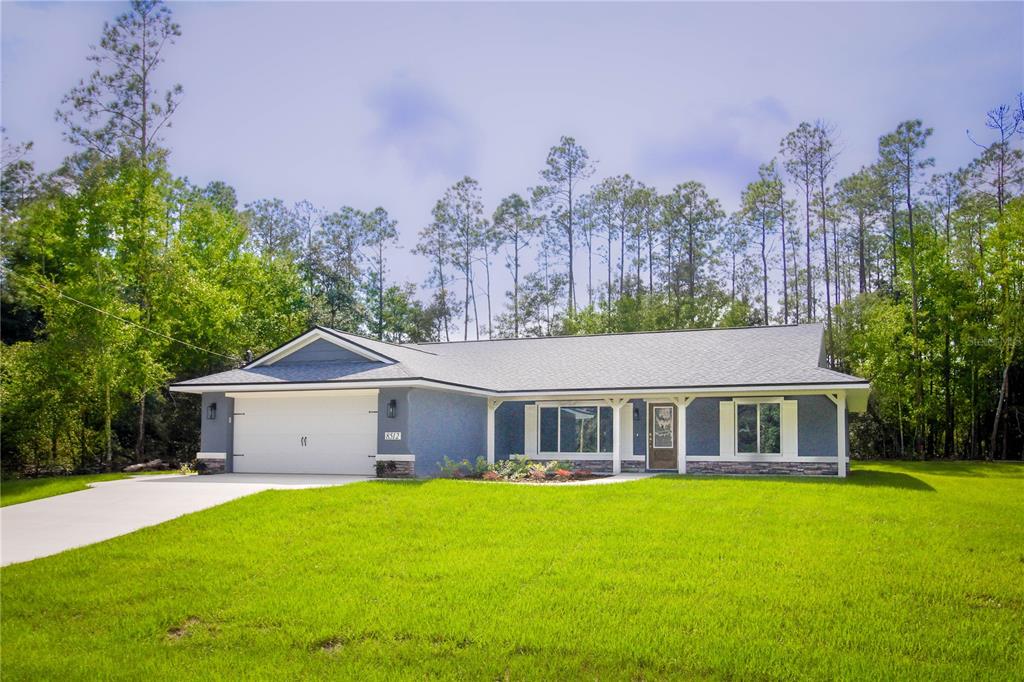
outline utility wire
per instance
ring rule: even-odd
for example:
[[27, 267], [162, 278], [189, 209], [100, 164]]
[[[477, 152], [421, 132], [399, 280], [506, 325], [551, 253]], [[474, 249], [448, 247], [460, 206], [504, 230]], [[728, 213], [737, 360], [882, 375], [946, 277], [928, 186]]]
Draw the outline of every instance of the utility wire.
[[[148, 333], [161, 337], [173, 342], [186, 346], [195, 350], [237, 362], [242, 360], [240, 358], [227, 355], [197, 346], [189, 342], [178, 339], [158, 331], [150, 329], [138, 323], [123, 317], [119, 316], [77, 299], [58, 290], [54, 290], [56, 294], [61, 297], [72, 302], [137, 328]], [[12, 272], [8, 269], [7, 276], [14, 275], [30, 286], [33, 285], [26, 278], [17, 273]]]

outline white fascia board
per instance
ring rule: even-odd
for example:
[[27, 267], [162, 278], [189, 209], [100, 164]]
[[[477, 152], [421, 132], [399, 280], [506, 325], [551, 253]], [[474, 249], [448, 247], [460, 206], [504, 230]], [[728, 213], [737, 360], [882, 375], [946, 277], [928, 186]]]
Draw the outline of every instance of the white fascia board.
[[358, 344], [346, 340], [336, 335], [328, 333], [320, 329], [313, 329], [308, 332], [286, 344], [268, 353], [244, 367], [248, 368], [255, 367], [274, 362], [318, 340], [324, 340], [367, 359], [373, 361], [395, 363], [394, 359], [374, 352]]
[[[552, 392], [539, 391], [498, 392], [481, 388], [449, 384], [428, 379], [412, 379], [400, 381], [371, 381], [247, 384], [189, 384], [173, 385], [168, 389], [173, 392], [202, 394], [208, 392], [247, 392], [341, 390], [395, 387], [418, 387], [507, 400], [524, 400], [557, 402], [578, 401], [583, 397], [597, 399], [605, 397], [621, 397], [645, 399], [672, 396], [724, 397], [813, 395], [843, 390], [851, 397], [860, 393], [865, 408], [870, 387], [868, 383], [844, 384], [753, 386], [648, 389], [639, 387], [634, 389], [602, 389]], [[851, 404], [850, 411], [857, 412]]]
[[176, 392], [200, 394], [210, 392], [223, 393], [249, 393], [295, 391], [347, 391], [363, 389], [400, 388], [428, 388], [433, 390], [446, 391], [486, 397], [495, 397], [493, 392], [475, 388], [455, 386], [426, 379], [411, 379], [396, 381], [345, 381], [298, 383], [242, 384], [183, 384], [170, 386], [169, 391]]
[[667, 388], [603, 389], [564, 391], [555, 392], [547, 391], [522, 391], [506, 393], [494, 393], [508, 400], [519, 398], [540, 401], [555, 401], [578, 400], [580, 396], [610, 397], [619, 396], [638, 398], [673, 396], [684, 395], [688, 396], [699, 395], [705, 397], [725, 397], [801, 395], [821, 394], [840, 390], [853, 391], [870, 391], [870, 386], [867, 382], [850, 384], [828, 384], [812, 385], [804, 384], [788, 385], [715, 387], [679, 388]]

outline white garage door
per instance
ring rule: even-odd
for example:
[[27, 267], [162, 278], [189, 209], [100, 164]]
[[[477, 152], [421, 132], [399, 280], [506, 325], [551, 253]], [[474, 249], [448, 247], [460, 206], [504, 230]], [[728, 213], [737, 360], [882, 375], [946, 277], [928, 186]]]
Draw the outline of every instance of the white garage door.
[[241, 473], [284, 473], [373, 475], [376, 451], [377, 413], [377, 391], [352, 392], [328, 394], [317, 392], [251, 395], [235, 394], [233, 471]]

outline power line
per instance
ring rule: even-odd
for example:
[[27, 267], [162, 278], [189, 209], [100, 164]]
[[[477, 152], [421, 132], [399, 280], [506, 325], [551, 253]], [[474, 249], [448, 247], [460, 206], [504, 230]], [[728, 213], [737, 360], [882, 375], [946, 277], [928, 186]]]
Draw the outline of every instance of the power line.
[[[189, 342], [181, 340], [163, 333], [146, 327], [136, 322], [101, 309], [88, 303], [77, 299], [58, 290], [54, 292], [59, 296], [70, 301], [117, 320], [135, 327], [146, 332], [199, 351], [234, 361], [240, 361], [240, 358], [223, 354], [218, 352], [203, 348]], [[9, 276], [14, 275], [31, 286], [33, 284], [24, 277], [8, 270], [6, 274]]]

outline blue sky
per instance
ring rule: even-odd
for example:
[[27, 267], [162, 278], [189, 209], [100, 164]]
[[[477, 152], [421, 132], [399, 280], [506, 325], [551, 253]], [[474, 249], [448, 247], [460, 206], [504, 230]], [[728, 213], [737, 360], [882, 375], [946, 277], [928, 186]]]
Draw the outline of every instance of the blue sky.
[[[279, 3], [172, 3], [183, 33], [162, 71], [165, 83], [182, 82], [185, 98], [167, 138], [173, 171], [201, 184], [219, 178], [236, 187], [242, 202], [275, 195], [290, 201], [308, 199], [327, 208], [385, 206], [398, 220], [404, 250], [393, 257], [398, 279], [420, 280], [426, 265], [408, 252], [442, 190], [467, 173], [480, 180], [490, 212], [501, 197], [535, 184], [547, 150], [563, 133], [575, 136], [599, 163], [598, 177], [626, 172], [665, 191], [683, 180], [701, 180], [732, 209], [742, 188], [776, 152], [780, 138], [802, 120], [826, 119], [837, 125], [841, 146], [840, 173], [852, 172], [875, 157], [877, 138], [904, 119], [919, 117], [936, 129], [929, 148], [940, 170], [961, 166], [977, 151], [964, 134], [967, 128], [981, 132], [986, 109], [1012, 98], [1024, 82], [1024, 3], [792, 4], [363, 4]], [[89, 71], [85, 58], [104, 24], [126, 6], [122, 3], [2, 3], [2, 119], [12, 141], [34, 140], [38, 168], [52, 169], [68, 151], [53, 113], [64, 93]]]

